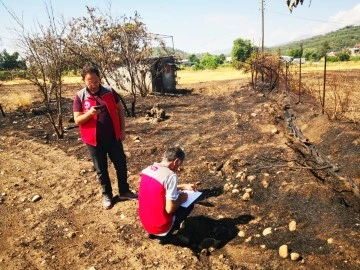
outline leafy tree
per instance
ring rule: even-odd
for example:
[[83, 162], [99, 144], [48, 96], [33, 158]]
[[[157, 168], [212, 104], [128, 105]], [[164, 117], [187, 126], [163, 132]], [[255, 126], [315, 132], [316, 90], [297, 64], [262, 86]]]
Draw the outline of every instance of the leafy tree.
[[21, 69], [25, 69], [26, 67], [25, 62], [24, 60], [20, 60], [19, 57], [20, 56], [18, 52], [14, 52], [13, 54], [10, 54], [5, 50], [4, 49], [2, 53], [0, 53], [0, 69], [5, 70]]
[[200, 59], [194, 54], [191, 54], [189, 57], [189, 61], [192, 62], [196, 63], [200, 63]]
[[289, 56], [293, 57], [294, 58], [299, 58], [303, 55], [302, 54], [301, 48], [295, 48], [288, 50], [286, 54]]
[[216, 69], [218, 65], [218, 63], [216, 57], [208, 53], [205, 53], [200, 62], [200, 66], [201, 65], [206, 69]]
[[305, 49], [304, 50], [304, 54], [303, 54], [305, 58], [310, 60], [319, 61], [320, 59], [321, 58], [318, 50], [314, 48], [307, 48]]
[[225, 64], [224, 63], [226, 59], [226, 56], [223, 54], [221, 54], [215, 57], [218, 64], [219, 65]]
[[349, 61], [350, 59], [350, 51], [348, 50], [344, 50], [342, 51], [337, 55], [340, 61]]
[[239, 38], [233, 42], [233, 46], [231, 54], [233, 61], [241, 62], [245, 62], [251, 55], [251, 54], [254, 50], [250, 40], [246, 40]]
[[321, 44], [320, 53], [320, 57], [321, 57], [325, 56], [330, 49], [330, 46], [328, 41], [326, 40]]

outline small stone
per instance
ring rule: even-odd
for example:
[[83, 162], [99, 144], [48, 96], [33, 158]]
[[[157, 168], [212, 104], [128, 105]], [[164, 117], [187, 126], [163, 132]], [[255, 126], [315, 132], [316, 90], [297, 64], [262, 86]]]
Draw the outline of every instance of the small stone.
[[281, 258], [287, 258], [289, 254], [288, 251], [288, 247], [287, 245], [284, 245], [280, 246], [279, 250], [279, 254]]
[[75, 232], [71, 232], [67, 234], [67, 238], [73, 238], [77, 235], [76, 234]]
[[295, 220], [292, 220], [289, 224], [289, 230], [291, 231], [295, 231], [296, 229], [296, 225], [297, 225]]
[[232, 190], [233, 195], [234, 194], [236, 194], [240, 193], [240, 190], [235, 188], [235, 189]]
[[250, 194], [248, 193], [244, 193], [242, 197], [242, 200], [247, 201], [250, 199]]
[[238, 236], [241, 237], [245, 237], [245, 232], [243, 231], [239, 231]]
[[220, 254], [218, 258], [220, 259], [224, 259], [225, 257], [225, 255], [224, 254]]
[[333, 238], [329, 238], [327, 241], [328, 244], [332, 244], [334, 241], [334, 239]]
[[246, 242], [250, 242], [252, 239], [251, 235], [250, 237], [249, 237], [244, 241]]
[[88, 269], [89, 270], [95, 270], [97, 269], [93, 266]]
[[298, 253], [292, 252], [290, 255], [290, 257], [292, 261], [296, 261], [299, 260], [300, 256]]
[[266, 248], [266, 245], [260, 245], [261, 248], [264, 249]]
[[40, 200], [41, 199], [43, 198], [39, 195], [37, 194], [33, 196], [31, 200], [32, 202], [36, 202]]
[[262, 233], [264, 236], [268, 235], [272, 233], [272, 229], [273, 228], [269, 227], [265, 229], [264, 229]]
[[277, 128], [273, 128], [272, 130], [271, 128], [271, 134], [276, 135], [274, 134], [279, 134], [279, 130]]
[[250, 196], [253, 192], [254, 191], [250, 188], [246, 188], [245, 191], [245, 192], [250, 194]]
[[269, 184], [266, 180], [264, 180], [261, 182], [264, 188], [268, 188]]
[[4, 192], [0, 195], [4, 197], [5, 196], [7, 196], [7, 194], [8, 193]]
[[254, 175], [249, 175], [248, 177], [247, 175], [247, 179], [250, 183], [251, 182], [256, 179], [256, 176]]

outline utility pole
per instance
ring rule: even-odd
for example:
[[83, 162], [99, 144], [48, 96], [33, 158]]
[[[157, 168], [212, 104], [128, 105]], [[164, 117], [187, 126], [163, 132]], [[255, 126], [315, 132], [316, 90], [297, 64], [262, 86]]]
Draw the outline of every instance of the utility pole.
[[261, 0], [261, 4], [262, 8], [261, 7], [262, 17], [262, 53], [264, 53], [264, 1], [266, 0]]

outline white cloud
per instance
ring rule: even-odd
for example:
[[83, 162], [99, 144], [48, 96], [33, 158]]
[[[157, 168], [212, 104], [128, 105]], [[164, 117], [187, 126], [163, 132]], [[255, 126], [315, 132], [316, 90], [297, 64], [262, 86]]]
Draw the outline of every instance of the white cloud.
[[349, 25], [359, 25], [360, 23], [360, 3], [350, 10], [346, 11], [341, 11], [334, 15], [329, 17], [328, 21], [330, 21], [328, 23], [324, 23], [322, 24], [318, 27], [314, 28], [311, 32], [312, 35], [318, 35], [327, 33], [338, 29]]

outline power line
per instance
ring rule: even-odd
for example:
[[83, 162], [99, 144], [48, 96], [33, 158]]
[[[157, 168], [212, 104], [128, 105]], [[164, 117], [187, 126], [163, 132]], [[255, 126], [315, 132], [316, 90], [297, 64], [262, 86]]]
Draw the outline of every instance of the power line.
[[334, 22], [322, 20], [317, 19], [313, 19], [309, 18], [301, 17], [289, 14], [281, 13], [282, 12], [272, 11], [267, 9], [267, 11], [272, 12], [270, 13], [280, 14], [280, 15], [293, 17], [299, 19], [311, 21], [314, 21], [326, 23], [330, 23], [342, 25], [348, 25], [345, 23]]

